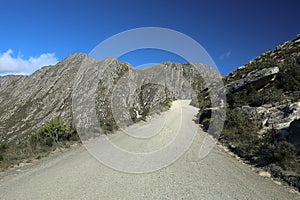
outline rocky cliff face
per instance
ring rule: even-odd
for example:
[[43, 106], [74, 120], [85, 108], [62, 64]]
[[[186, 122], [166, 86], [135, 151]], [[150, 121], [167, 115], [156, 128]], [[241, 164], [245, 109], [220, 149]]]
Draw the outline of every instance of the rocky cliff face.
[[230, 107], [246, 114], [260, 127], [262, 133], [267, 130], [272, 128], [278, 130], [282, 134], [288, 134], [288, 128], [290, 123], [294, 120], [300, 118], [300, 112], [299, 108], [300, 102], [300, 61], [300, 37], [298, 34], [298, 37], [281, 45], [278, 46], [275, 50], [266, 52], [251, 62], [229, 74], [226, 78], [227, 88], [229, 92], [228, 99], [229, 105]]
[[16, 80], [21, 79], [25, 77], [26, 76], [14, 75], [9, 75], [5, 76], [0, 76], [0, 89], [6, 88], [5, 87], [13, 82], [18, 81]]
[[258, 90], [262, 88], [273, 81], [276, 77], [276, 75], [279, 71], [279, 68], [277, 67], [271, 67], [273, 68], [268, 68], [262, 69], [258, 71], [254, 71], [247, 74], [245, 77], [238, 80], [234, 81], [227, 85], [226, 84], [227, 93], [233, 93], [241, 90], [246, 88], [253, 87], [253, 89]]
[[[127, 63], [123, 63], [111, 58], [103, 61], [97, 61], [84, 54], [74, 54], [54, 66], [50, 66], [44, 67], [33, 74], [29, 76], [8, 76], [0, 77], [0, 141], [12, 143], [21, 143], [45, 124], [56, 117], [59, 117], [68, 123], [74, 123], [74, 103], [83, 103], [78, 100], [81, 94], [79, 93], [74, 96], [74, 90], [83, 87], [91, 85], [96, 85], [94, 99], [91, 99], [96, 108], [97, 119], [103, 129], [109, 131], [121, 126], [125, 126], [138, 120], [143, 118], [152, 112], [165, 109], [170, 101], [174, 99], [197, 99], [197, 92], [203, 89], [204, 85], [201, 73], [206, 71], [207, 67], [203, 65], [197, 65], [202, 71], [196, 70], [193, 64], [183, 64], [167, 62], [158, 65], [148, 69], [141, 70], [137, 70]], [[76, 123], [86, 126], [86, 121], [80, 119]], [[89, 92], [86, 87], [85, 94]]]
[[[233, 151], [243, 158], [258, 166], [264, 167], [274, 175], [286, 181], [290, 184], [300, 189], [300, 165], [299, 161], [300, 143], [300, 131], [299, 127], [300, 111], [300, 34], [296, 38], [281, 45], [274, 50], [266, 52], [254, 60], [237, 69], [224, 78], [225, 84], [225, 88], [220, 88], [226, 93], [227, 99], [227, 109], [225, 125], [219, 140]], [[200, 121], [207, 129], [210, 115], [209, 109], [210, 105], [205, 99], [205, 93], [202, 93], [202, 103], [208, 109], [201, 112]]]
[[21, 76], [17, 78], [13, 78], [6, 82], [7, 84], [1, 86], [0, 93], [0, 124], [0, 140], [10, 142], [13, 140], [18, 143], [25, 139], [44, 124], [52, 119], [56, 116], [68, 119], [72, 119], [71, 104], [72, 81], [77, 72], [79, 63], [86, 57], [83, 55], [74, 55], [53, 66], [44, 67], [30, 76]]

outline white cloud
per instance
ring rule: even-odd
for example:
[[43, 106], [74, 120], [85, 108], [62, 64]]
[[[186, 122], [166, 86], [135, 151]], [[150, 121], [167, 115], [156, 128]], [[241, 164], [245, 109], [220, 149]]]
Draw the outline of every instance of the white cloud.
[[222, 60], [226, 58], [230, 57], [232, 51], [230, 50], [226, 52], [219, 56], [220, 59]]
[[31, 57], [28, 59], [22, 59], [24, 58], [20, 55], [16, 56], [18, 57], [13, 57], [13, 51], [10, 49], [3, 53], [0, 53], [0, 75], [7, 74], [30, 74], [44, 66], [53, 65], [57, 63], [58, 61], [54, 53], [46, 53], [42, 54], [38, 57]]

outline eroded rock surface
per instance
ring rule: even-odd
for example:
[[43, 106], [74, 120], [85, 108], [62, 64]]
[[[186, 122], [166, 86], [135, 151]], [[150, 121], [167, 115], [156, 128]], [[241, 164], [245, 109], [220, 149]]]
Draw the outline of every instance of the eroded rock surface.
[[[23, 141], [40, 128], [46, 123], [58, 116], [67, 122], [79, 125], [88, 125], [88, 122], [84, 120], [84, 115], [91, 114], [86, 110], [83, 112], [72, 107], [73, 104], [82, 105], [85, 103], [91, 103], [96, 109], [97, 121], [107, 130], [112, 130], [119, 125], [127, 125], [142, 117], [152, 112], [165, 109], [170, 101], [174, 99], [197, 99], [197, 92], [203, 89], [205, 84], [202, 77], [212, 75], [214, 70], [204, 65], [197, 64], [197, 68], [191, 64], [183, 64], [168, 62], [163, 63], [144, 70], [136, 70], [130, 64], [121, 62], [115, 59], [111, 58], [101, 61], [95, 60], [86, 55], [81, 53], [77, 53], [68, 57], [54, 66], [48, 66], [43, 68], [28, 76], [6, 76], [0, 77], [0, 141], [5, 142], [14, 142], [19, 143]], [[78, 120], [74, 122], [74, 114], [80, 113], [76, 111], [80, 111], [82, 115]], [[92, 98], [88, 100], [80, 97], [85, 97], [90, 94]]]

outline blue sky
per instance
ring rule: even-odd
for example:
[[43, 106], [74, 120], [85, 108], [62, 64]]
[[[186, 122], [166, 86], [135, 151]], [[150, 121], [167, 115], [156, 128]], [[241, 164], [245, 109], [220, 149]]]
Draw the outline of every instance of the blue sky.
[[[204, 47], [213, 59], [221, 73], [226, 74], [256, 57], [265, 51], [273, 49], [278, 45], [288, 40], [295, 38], [300, 31], [299, 9], [300, 1], [296, 0], [269, 1], [265, 0], [239, 1], [235, 0], [219, 1], [214, 0], [206, 1], [180, 1], [176, 0], [170, 1], [165, 0], [155, 1], [138, 0], [122, 1], [112, 0], [108, 1], [70, 0], [18, 0], [0, 0], [0, 74], [15, 73], [27, 74], [32, 72], [43, 65], [53, 64], [76, 52], [88, 53], [102, 41], [118, 33], [129, 29], [143, 27], [162, 27], [172, 29], [184, 33], [198, 42]], [[170, 53], [152, 50], [132, 53], [119, 58], [136, 66], [146, 63], [155, 63], [165, 61], [182, 61], [182, 59]]]

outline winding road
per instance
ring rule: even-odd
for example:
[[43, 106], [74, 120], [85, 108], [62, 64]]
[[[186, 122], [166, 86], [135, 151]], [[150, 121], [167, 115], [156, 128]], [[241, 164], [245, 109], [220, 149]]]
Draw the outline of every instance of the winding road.
[[[102, 159], [107, 159], [108, 153], [96, 155], [104, 147], [97, 145], [100, 143], [93, 141], [85, 143], [89, 151], [82, 145], [75, 147], [61, 153], [57, 153], [28, 165], [9, 170], [0, 174], [0, 199], [80, 199], [127, 199], [131, 200], [138, 199], [196, 199], [215, 200], [220, 199], [225, 200], [242, 199], [257, 200], [269, 200], [273, 199], [284, 200], [300, 199], [298, 194], [290, 192], [290, 187], [277, 184], [269, 178], [260, 176], [249, 166], [240, 162], [217, 146], [203, 159], [199, 159], [199, 150], [206, 135], [192, 119], [197, 112], [196, 108], [188, 105], [188, 101], [175, 101], [169, 111], [154, 116], [147, 122], [137, 124], [125, 129], [131, 136], [126, 135], [120, 131], [114, 134], [109, 135], [109, 140], [119, 147], [130, 152], [140, 152], [159, 151], [161, 147], [175, 142], [177, 145], [170, 146], [170, 151], [162, 152], [157, 155], [152, 163], [146, 159], [140, 163], [140, 159], [134, 162], [127, 157], [120, 158], [124, 154], [116, 155], [111, 151], [111, 163], [102, 164], [95, 157], [103, 155]], [[176, 143], [174, 137], [183, 143], [182, 147]], [[193, 139], [191, 145], [188, 138], [180, 138], [185, 135]], [[163, 158], [167, 161], [163, 164], [159, 163]], [[153, 172], [142, 173], [142, 169]], [[132, 169], [138, 173], [128, 173]], [[172, 157], [173, 153], [180, 156]], [[116, 166], [113, 170], [109, 165]], [[156, 166], [157, 170], [152, 171]]]

